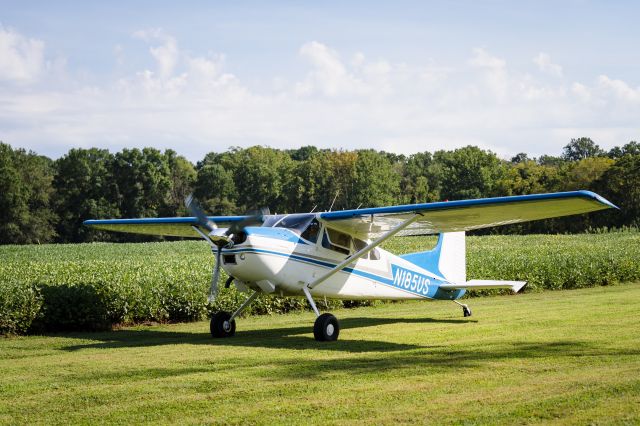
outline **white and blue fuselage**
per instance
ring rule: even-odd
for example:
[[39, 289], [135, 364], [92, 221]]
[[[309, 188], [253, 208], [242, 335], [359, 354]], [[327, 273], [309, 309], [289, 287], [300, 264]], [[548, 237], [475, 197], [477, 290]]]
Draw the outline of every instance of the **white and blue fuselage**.
[[[320, 237], [315, 242], [306, 240], [291, 229], [274, 227], [249, 227], [245, 229], [247, 239], [233, 247], [222, 250], [222, 268], [231, 276], [235, 277], [236, 286], [241, 290], [248, 288], [276, 295], [287, 296], [303, 295], [303, 287], [347, 259], [347, 254], [324, 247]], [[429, 270], [401, 257], [377, 248], [374, 255], [359, 259], [311, 290], [312, 295], [343, 299], [435, 299], [454, 300], [459, 298], [464, 294], [464, 290], [456, 289], [441, 289], [439, 285], [449, 283], [434, 264], [434, 270]]]

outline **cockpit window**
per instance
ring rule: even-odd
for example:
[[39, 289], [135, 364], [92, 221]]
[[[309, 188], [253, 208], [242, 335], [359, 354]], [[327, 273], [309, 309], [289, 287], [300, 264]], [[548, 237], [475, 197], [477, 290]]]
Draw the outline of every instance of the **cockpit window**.
[[289, 229], [295, 232], [300, 235], [304, 231], [305, 231], [312, 221], [314, 220], [315, 216], [314, 214], [291, 214], [283, 217], [281, 221], [275, 224], [275, 227], [280, 227]]
[[316, 243], [320, 229], [320, 225], [316, 219], [313, 219], [305, 230], [302, 232], [301, 237], [313, 243]]

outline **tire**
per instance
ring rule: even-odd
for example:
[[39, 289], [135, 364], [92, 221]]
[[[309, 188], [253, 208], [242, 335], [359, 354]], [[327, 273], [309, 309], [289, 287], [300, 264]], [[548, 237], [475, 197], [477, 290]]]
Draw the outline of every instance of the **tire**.
[[463, 307], [463, 316], [466, 317], [470, 317], [472, 314], [471, 309], [467, 307]]
[[316, 318], [314, 325], [314, 334], [315, 340], [320, 341], [334, 341], [338, 338], [340, 329], [338, 320], [335, 316], [329, 313], [325, 313]]
[[235, 320], [229, 321], [231, 314], [225, 311], [221, 311], [214, 314], [211, 319], [210, 324], [210, 330], [212, 337], [217, 338], [230, 337], [234, 335], [236, 327]]

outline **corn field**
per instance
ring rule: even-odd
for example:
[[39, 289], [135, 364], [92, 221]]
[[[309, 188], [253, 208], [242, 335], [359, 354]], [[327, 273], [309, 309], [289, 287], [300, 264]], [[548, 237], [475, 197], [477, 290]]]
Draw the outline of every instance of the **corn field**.
[[[102, 243], [65, 245], [0, 246], [0, 334], [34, 333], [63, 330], [94, 330], [109, 329], [115, 325], [151, 322], [170, 322], [199, 320], [218, 309], [233, 310], [246, 297], [233, 288], [221, 290], [213, 307], [207, 303], [213, 257], [206, 243], [198, 241], [127, 244]], [[499, 279], [528, 281], [525, 291], [569, 289], [609, 284], [640, 279], [640, 232], [614, 232], [599, 234], [502, 236], [467, 237], [467, 279]], [[247, 315], [281, 313], [308, 308], [303, 298], [259, 297], [246, 312]], [[397, 254], [431, 249], [435, 243], [435, 237], [406, 237], [390, 240], [384, 248]], [[329, 301], [329, 308], [358, 305], [364, 303]], [[223, 270], [221, 282], [227, 279]]]

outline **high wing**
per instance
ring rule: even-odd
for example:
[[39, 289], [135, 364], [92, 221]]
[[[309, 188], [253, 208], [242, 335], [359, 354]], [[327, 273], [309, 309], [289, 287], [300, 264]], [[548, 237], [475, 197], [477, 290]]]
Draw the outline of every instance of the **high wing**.
[[562, 192], [442, 202], [358, 209], [319, 213], [319, 219], [331, 227], [361, 239], [375, 239], [417, 214], [418, 218], [396, 234], [400, 236], [413, 235], [425, 235], [446, 232], [467, 231], [496, 226], [583, 213], [617, 207], [607, 200], [595, 193], [588, 191]]
[[[84, 225], [103, 230], [151, 235], [156, 235], [180, 237], [187, 237], [202, 238], [192, 227], [198, 225], [197, 218], [193, 217], [169, 217], [167, 218], [150, 218], [128, 219], [113, 219], [87, 220], [83, 222]], [[212, 221], [220, 228], [226, 228], [234, 223], [241, 222], [250, 216], [208, 216], [207, 218]]]

